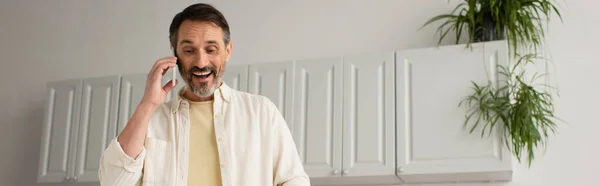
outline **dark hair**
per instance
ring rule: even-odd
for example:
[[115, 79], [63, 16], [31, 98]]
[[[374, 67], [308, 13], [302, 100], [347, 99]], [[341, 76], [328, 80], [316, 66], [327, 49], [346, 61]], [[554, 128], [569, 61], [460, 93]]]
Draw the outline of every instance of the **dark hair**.
[[203, 21], [210, 22], [215, 24], [223, 30], [223, 36], [225, 45], [229, 44], [230, 38], [230, 33], [229, 26], [225, 18], [220, 11], [219, 11], [211, 5], [202, 3], [190, 5], [181, 12], [175, 15], [170, 26], [169, 31], [169, 36], [170, 42], [174, 49], [174, 54], [177, 46], [177, 33], [179, 28], [183, 21], [187, 20], [198, 21]]

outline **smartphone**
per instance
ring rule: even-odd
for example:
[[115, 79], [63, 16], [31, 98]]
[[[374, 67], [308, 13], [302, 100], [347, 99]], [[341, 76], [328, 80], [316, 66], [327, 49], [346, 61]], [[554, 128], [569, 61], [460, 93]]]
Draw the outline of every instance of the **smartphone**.
[[177, 66], [176, 66], [171, 69], [172, 71], [172, 84], [174, 88], [175, 86], [176, 76], [177, 70]]
[[[178, 68], [177, 70], [177, 65], [171, 69], [172, 71], [172, 83], [173, 87], [175, 87], [176, 75]], [[171, 51], [172, 51], [174, 56], [177, 57], [176, 53], [175, 52], [173, 47], [170, 47]], [[176, 64], [178, 64], [179, 60], [178, 58], [176, 61]]]

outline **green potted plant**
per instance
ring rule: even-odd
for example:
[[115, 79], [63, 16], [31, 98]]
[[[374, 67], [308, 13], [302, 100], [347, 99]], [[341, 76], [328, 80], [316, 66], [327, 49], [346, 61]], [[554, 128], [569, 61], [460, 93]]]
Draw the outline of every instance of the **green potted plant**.
[[[438, 46], [447, 35], [454, 30], [457, 45], [462, 34], [468, 34], [467, 47], [472, 43], [499, 40], [507, 40], [509, 47], [509, 57], [514, 63], [507, 66], [498, 66], [502, 81], [495, 88], [493, 81], [483, 85], [472, 82], [473, 93], [460, 102], [459, 106], [465, 105], [469, 108], [465, 116], [465, 126], [471, 125], [468, 132], [473, 133], [478, 126], [483, 128], [481, 132], [482, 138], [486, 133], [491, 134], [497, 124], [501, 125], [504, 143], [520, 163], [523, 155], [527, 155], [528, 165], [530, 166], [535, 157], [535, 150], [539, 147], [545, 148], [548, 136], [556, 130], [556, 118], [554, 114], [553, 97], [555, 89], [543, 83], [538, 83], [540, 78], [546, 77], [536, 73], [531, 77], [527, 77], [524, 65], [533, 64], [540, 58], [536, 53], [542, 46], [545, 34], [543, 27], [543, 20], [549, 21], [551, 14], [555, 13], [562, 19], [561, 15], [554, 2], [547, 0], [464, 0], [449, 14], [439, 15], [432, 18], [423, 25], [426, 26], [438, 21], [444, 21], [438, 28], [436, 33], [440, 34]], [[528, 53], [520, 56], [521, 52]]]
[[514, 55], [521, 47], [535, 51], [542, 45], [545, 34], [543, 27], [544, 20], [549, 21], [552, 13], [554, 12], [562, 19], [559, 11], [553, 1], [547, 0], [464, 0], [449, 14], [445, 14], [434, 17], [427, 21], [424, 26], [426, 26], [436, 21], [445, 20], [443, 24], [439, 26], [437, 31], [440, 35], [438, 45], [448, 35], [450, 31], [454, 31], [456, 35], [456, 42], [459, 43], [459, 37], [466, 32], [469, 36], [468, 44], [487, 41], [502, 40], [506, 39], [511, 46]]

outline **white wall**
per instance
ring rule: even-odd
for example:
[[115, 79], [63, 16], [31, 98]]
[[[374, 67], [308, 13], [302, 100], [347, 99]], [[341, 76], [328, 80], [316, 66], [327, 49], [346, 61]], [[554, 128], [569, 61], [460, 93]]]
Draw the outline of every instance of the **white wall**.
[[[170, 54], [168, 46], [168, 24], [175, 13], [194, 1], [128, 1], [57, 0], [51, 1], [14, 0], [0, 2], [0, 87], [0, 158], [0, 186], [26, 186], [35, 185], [43, 113], [45, 85], [47, 81], [125, 73], [146, 72], [157, 58]], [[224, 12], [231, 25], [234, 46], [231, 64], [236, 64], [331, 56], [360, 52], [394, 50], [435, 46], [434, 26], [417, 31], [427, 19], [435, 15], [451, 11], [455, 3], [447, 4], [447, 0], [372, 0], [272, 1], [253, 2], [240, 0], [236, 1], [215, 1], [215, 5]], [[600, 50], [600, 14], [597, 10], [600, 2], [593, 0], [576, 0], [563, 6], [564, 22], [555, 21], [550, 24], [548, 43], [555, 62], [561, 96], [556, 102], [558, 115], [570, 124], [560, 127], [558, 136], [552, 139], [545, 155], [539, 157], [531, 169], [517, 165], [513, 182], [504, 184], [462, 184], [458, 185], [555, 186], [573, 185], [582, 186], [600, 185], [594, 178], [598, 176], [600, 163], [599, 136], [600, 128], [597, 117], [600, 112], [600, 87], [597, 83], [600, 79], [600, 58], [597, 54]]]

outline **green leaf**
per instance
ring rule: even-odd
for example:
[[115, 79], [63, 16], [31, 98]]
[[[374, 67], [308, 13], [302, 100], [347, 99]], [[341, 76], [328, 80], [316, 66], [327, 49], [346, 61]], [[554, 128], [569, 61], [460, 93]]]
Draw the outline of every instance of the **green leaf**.
[[422, 28], [434, 22], [436, 22], [443, 19], [454, 19], [459, 16], [448, 14], [444, 15], [440, 15], [430, 19], [420, 28]]
[[[480, 133], [482, 138], [487, 134], [491, 135], [492, 131], [499, 127], [502, 131], [503, 141], [519, 162], [527, 160], [529, 167], [536, 156], [535, 153], [537, 148], [546, 148], [548, 136], [556, 132], [557, 122], [565, 122], [554, 117], [553, 95], [549, 91], [558, 91], [555, 87], [538, 82], [547, 77], [547, 73], [535, 73], [530, 77], [525, 75], [525, 64], [534, 64], [540, 58], [536, 53], [545, 43], [545, 31], [542, 20], [549, 22], [552, 13], [556, 13], [562, 22], [562, 16], [554, 2], [546, 0], [466, 0], [453, 8], [451, 13], [433, 17], [426, 22], [423, 27], [437, 21], [444, 21], [438, 28], [436, 32], [440, 37], [437, 45], [454, 30], [456, 44], [465, 33], [469, 37], [466, 46], [470, 47], [472, 43], [482, 41], [478, 34], [492, 31], [501, 32], [508, 43], [509, 57], [516, 62], [510, 66], [498, 65], [499, 82], [498, 87], [494, 87], [491, 81], [486, 84], [478, 84], [472, 81], [472, 93], [459, 102], [459, 107], [464, 105], [468, 108], [465, 114], [464, 128], [472, 134], [478, 127], [482, 126]], [[486, 28], [485, 25], [494, 25]], [[523, 52], [527, 55], [519, 55]]]

